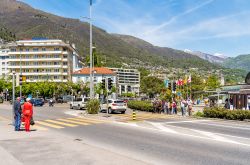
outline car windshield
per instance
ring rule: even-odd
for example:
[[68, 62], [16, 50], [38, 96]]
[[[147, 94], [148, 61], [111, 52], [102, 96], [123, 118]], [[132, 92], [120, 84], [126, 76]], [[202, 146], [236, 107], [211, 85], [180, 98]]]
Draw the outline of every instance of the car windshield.
[[113, 102], [115, 103], [124, 103], [124, 101], [120, 100], [116, 101]]

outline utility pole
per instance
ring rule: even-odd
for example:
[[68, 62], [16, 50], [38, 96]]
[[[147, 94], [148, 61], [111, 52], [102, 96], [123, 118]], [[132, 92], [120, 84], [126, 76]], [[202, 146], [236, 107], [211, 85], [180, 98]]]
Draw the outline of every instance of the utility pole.
[[90, 28], [90, 99], [93, 99], [94, 97], [94, 91], [93, 76], [93, 64], [92, 49], [92, 0], [90, 0], [89, 13], [90, 11], [89, 15], [90, 14], [89, 20]]
[[12, 123], [14, 126], [14, 115], [15, 107], [14, 103], [15, 101], [15, 74], [16, 74], [14, 70], [12, 73]]

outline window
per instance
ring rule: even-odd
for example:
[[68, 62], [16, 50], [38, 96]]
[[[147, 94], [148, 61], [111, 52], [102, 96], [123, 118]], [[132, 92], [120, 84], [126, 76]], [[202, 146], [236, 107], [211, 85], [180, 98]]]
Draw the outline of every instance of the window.
[[59, 72], [59, 69], [54, 69], [54, 72]]
[[67, 76], [63, 76], [63, 79], [67, 79]]
[[34, 62], [34, 65], [38, 65], [38, 62]]
[[67, 69], [65, 69], [62, 71], [67, 73]]
[[59, 48], [54, 48], [54, 51], [59, 51]]
[[59, 76], [54, 76], [54, 79], [59, 79]]
[[67, 62], [63, 62], [63, 65], [67, 65]]
[[23, 50], [23, 48], [18, 49], [20, 50], [21, 53]]
[[38, 51], [40, 49], [36, 48], [33, 48], [33, 51]]
[[46, 51], [46, 48], [42, 48], [42, 51]]
[[12, 50], [11, 48], [11, 52], [16, 52], [16, 49], [13, 48]]
[[29, 48], [26, 48], [26, 51], [29, 52]]
[[34, 58], [39, 58], [39, 56], [38, 55], [34, 55]]
[[63, 58], [67, 58], [67, 54], [66, 56], [64, 53]]
[[54, 55], [54, 58], [59, 58], [59, 55]]
[[54, 65], [59, 65], [59, 62], [54, 62]]

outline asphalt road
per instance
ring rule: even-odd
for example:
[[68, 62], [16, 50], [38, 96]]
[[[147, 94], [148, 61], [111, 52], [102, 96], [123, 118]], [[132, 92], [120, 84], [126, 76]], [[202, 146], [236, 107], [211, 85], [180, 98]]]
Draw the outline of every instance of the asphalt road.
[[[196, 164], [209, 165], [214, 164], [223, 165], [244, 164], [248, 165], [250, 161], [250, 123], [203, 119], [199, 120], [186, 118], [168, 118], [166, 119], [154, 119], [137, 122], [117, 122], [94, 124], [86, 126], [68, 127], [61, 129], [55, 129], [51, 128], [50, 131], [54, 131], [79, 140], [78, 142], [105, 149], [111, 153], [115, 153], [151, 164]], [[64, 113], [70, 110], [67, 108], [59, 107], [55, 107], [52, 109], [48, 107], [39, 108], [35, 108], [35, 118], [38, 120], [65, 118], [73, 117]], [[0, 110], [0, 117], [10, 117], [10, 111], [5, 107], [1, 105]]]

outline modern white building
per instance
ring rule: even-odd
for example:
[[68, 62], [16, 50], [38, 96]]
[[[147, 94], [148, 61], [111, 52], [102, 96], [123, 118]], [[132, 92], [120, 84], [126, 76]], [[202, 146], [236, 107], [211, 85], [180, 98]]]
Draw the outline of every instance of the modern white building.
[[[94, 84], [96, 84], [101, 83], [103, 79], [110, 78], [113, 80], [113, 84], [116, 88], [117, 77], [116, 79], [116, 74], [111, 70], [107, 68], [103, 67], [94, 67], [93, 70], [93, 80]], [[81, 83], [85, 84], [90, 82], [90, 69], [88, 68], [84, 68], [82, 69], [77, 71], [73, 73], [72, 77], [72, 81], [75, 83]]]
[[134, 93], [138, 95], [139, 95], [140, 89], [140, 72], [136, 69], [132, 69], [114, 68], [108, 68], [111, 70], [115, 73], [116, 73], [117, 77], [117, 86], [119, 90], [119, 94], [121, 95], [123, 93]]
[[66, 82], [72, 80], [72, 73], [79, 67], [81, 67], [80, 61], [80, 57], [77, 52], [74, 46], [57, 39], [53, 40], [49, 39], [35, 39], [31, 40], [21, 40], [10, 46], [9, 57], [9, 63], [8, 67], [10, 72], [14, 71], [17, 73], [21, 74], [26, 77], [26, 82], [52, 81], [53, 82]]
[[8, 52], [9, 54], [9, 49], [2, 48], [2, 50], [0, 47], [0, 78], [7, 76], [9, 72], [8, 67], [9, 59], [9, 57]]

